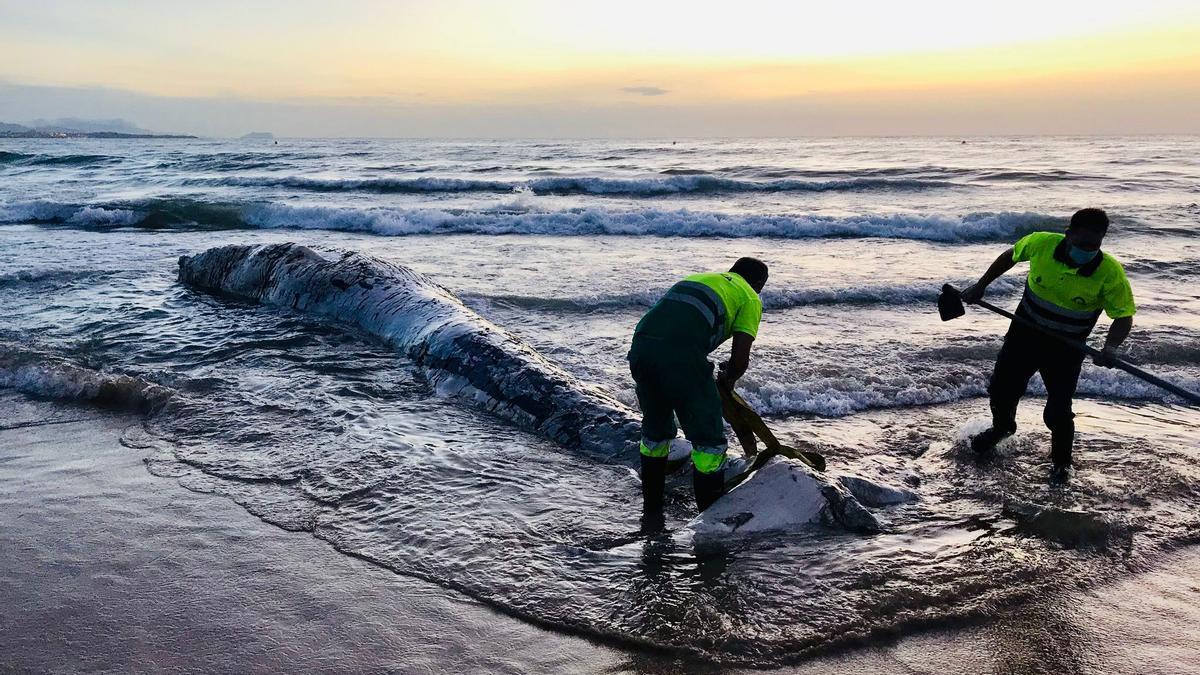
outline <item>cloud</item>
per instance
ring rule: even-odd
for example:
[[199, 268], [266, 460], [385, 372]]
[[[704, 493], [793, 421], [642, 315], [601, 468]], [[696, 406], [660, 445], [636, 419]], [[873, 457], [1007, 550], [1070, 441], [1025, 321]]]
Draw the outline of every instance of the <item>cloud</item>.
[[621, 90], [626, 93], [634, 94], [644, 96], [660, 96], [669, 93], [669, 91], [656, 86], [630, 86], [626, 87], [622, 87]]

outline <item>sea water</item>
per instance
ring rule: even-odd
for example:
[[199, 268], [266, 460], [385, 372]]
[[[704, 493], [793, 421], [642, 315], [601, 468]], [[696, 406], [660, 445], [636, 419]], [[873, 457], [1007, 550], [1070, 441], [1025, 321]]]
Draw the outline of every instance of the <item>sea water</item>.
[[[1127, 374], [1086, 364], [1079, 384], [1077, 474], [1067, 488], [1047, 485], [1049, 436], [1040, 423], [1041, 381], [1032, 381], [1018, 435], [983, 462], [963, 449], [961, 439], [987, 423], [985, 385], [1007, 323], [977, 308], [952, 323], [939, 322], [934, 301], [942, 283], [969, 284], [1021, 234], [1060, 229], [1078, 207], [1105, 207], [1114, 221], [1104, 249], [1125, 263], [1138, 304], [1129, 360], [1188, 388], [1200, 389], [1200, 137], [990, 137], [588, 141], [226, 140], [0, 140], [0, 385], [45, 398], [142, 410], [146, 424], [126, 439], [154, 471], [193, 489], [225, 494], [268, 522], [321, 537], [336, 549], [468, 594], [516, 617], [618, 643], [662, 646], [727, 662], [766, 665], [898, 632], [1011, 610], [1041, 593], [1136, 572], [1200, 534], [1194, 503], [1200, 484], [1200, 412]], [[570, 450], [441, 390], [427, 372], [364, 331], [315, 316], [202, 292], [177, 282], [177, 259], [219, 245], [283, 242], [369, 254], [422, 273], [579, 380], [635, 406], [625, 355], [636, 320], [677, 278], [752, 254], [771, 264], [763, 323], [741, 391], [784, 439], [822, 448], [833, 472], [859, 475], [914, 491], [917, 502], [874, 508], [884, 532], [867, 536], [811, 526], [697, 547], [672, 536], [637, 538], [640, 486], [627, 466]], [[667, 524], [679, 528], [693, 513], [685, 476], [671, 483]], [[1019, 268], [992, 286], [988, 298], [1011, 309], [1023, 287]]]

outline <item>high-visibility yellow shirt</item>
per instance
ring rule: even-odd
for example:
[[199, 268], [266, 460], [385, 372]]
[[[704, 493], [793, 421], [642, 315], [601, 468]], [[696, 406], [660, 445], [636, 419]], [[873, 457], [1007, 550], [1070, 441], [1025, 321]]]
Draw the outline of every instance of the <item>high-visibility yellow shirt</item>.
[[1030, 262], [1025, 296], [1018, 311], [1046, 327], [1065, 333], [1086, 336], [1094, 325], [1102, 310], [1112, 319], [1134, 316], [1136, 308], [1131, 287], [1121, 264], [1111, 255], [1101, 252], [1100, 257], [1083, 266], [1073, 266], [1067, 263], [1065, 235], [1051, 232], [1035, 232], [1019, 240], [1013, 247], [1013, 262]]
[[705, 353], [711, 352], [738, 331], [756, 338], [762, 314], [762, 303], [757, 293], [740, 275], [730, 272], [693, 274], [672, 286], [664, 295], [643, 317], [635, 329], [635, 334], [669, 341], [682, 348], [697, 349]]
[[699, 282], [711, 288], [721, 299], [724, 309], [724, 322], [720, 342], [730, 338], [734, 332], [741, 332], [756, 338], [762, 315], [762, 303], [760, 297], [743, 277], [733, 272], [718, 272], [697, 274], [686, 277], [685, 281]]

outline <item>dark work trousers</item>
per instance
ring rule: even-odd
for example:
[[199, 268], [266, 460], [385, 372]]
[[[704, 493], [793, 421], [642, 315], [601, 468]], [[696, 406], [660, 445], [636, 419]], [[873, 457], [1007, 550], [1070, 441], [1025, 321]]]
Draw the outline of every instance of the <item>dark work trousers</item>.
[[1056, 465], [1068, 465], [1071, 461], [1074, 431], [1072, 404], [1084, 356], [1082, 352], [1037, 331], [1014, 322], [1010, 327], [998, 357], [988, 389], [995, 430], [1008, 434], [1015, 432], [1017, 405], [1034, 373], [1041, 373], [1047, 392], [1047, 401], [1043, 414], [1043, 420], [1052, 433], [1052, 459]]

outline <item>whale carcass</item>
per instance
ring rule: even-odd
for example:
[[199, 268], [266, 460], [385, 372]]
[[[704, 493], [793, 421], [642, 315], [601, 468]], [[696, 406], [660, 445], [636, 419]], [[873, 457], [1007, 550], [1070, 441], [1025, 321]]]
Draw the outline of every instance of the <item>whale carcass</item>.
[[[406, 267], [357, 252], [320, 253], [301, 245], [287, 243], [266, 245], [230, 245], [179, 259], [179, 280], [190, 286], [327, 318], [356, 327], [380, 339], [425, 369], [439, 392], [466, 397], [501, 416], [566, 446], [608, 460], [634, 465], [640, 421], [635, 411], [596, 387], [585, 385], [511, 334], [473, 312], [446, 289]], [[722, 499], [726, 507], [741, 509], [737, 517], [744, 521], [761, 516], [744, 497], [759, 490], [777, 495], [781, 504], [815, 504], [795, 511], [789, 524], [787, 508], [773, 509], [770, 521], [764, 517], [752, 527], [746, 521], [740, 527], [748, 531], [825, 520], [856, 529], [871, 529], [870, 515], [847, 489], [788, 460], [779, 459]], [[765, 479], [786, 473], [786, 480]], [[819, 504], [812, 495], [822, 495]]]

